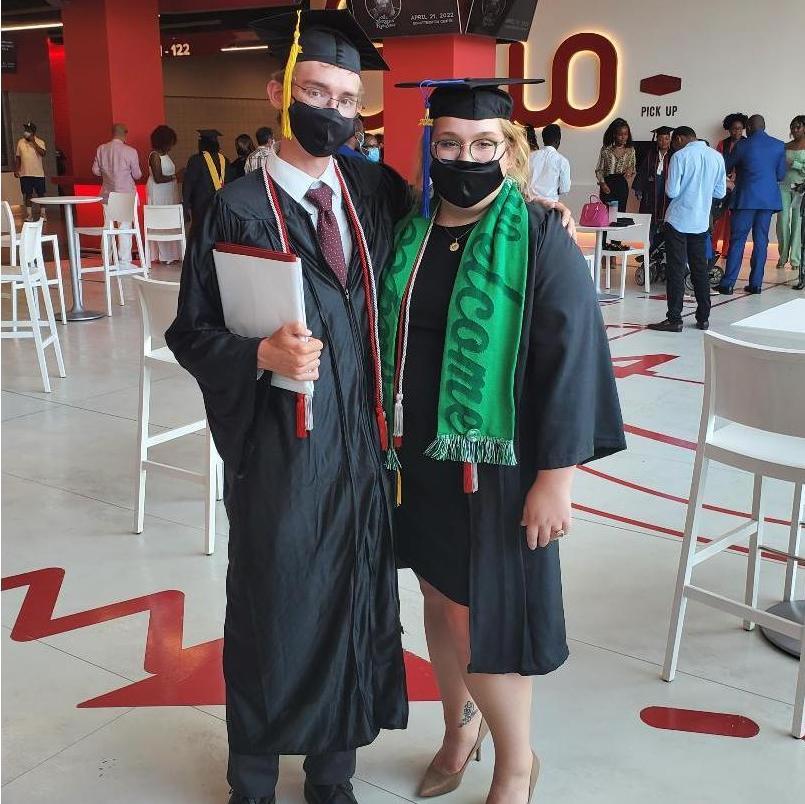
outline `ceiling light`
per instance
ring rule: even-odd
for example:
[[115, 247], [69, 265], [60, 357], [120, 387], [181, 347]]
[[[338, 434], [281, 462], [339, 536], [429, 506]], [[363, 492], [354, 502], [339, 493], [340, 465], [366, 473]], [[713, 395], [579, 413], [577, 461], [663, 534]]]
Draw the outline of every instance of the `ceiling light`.
[[268, 50], [268, 45], [250, 45], [246, 46], [231, 46], [219, 48], [221, 52], [249, 51]]
[[4, 32], [10, 32], [45, 29], [58, 28], [63, 27], [63, 23], [56, 20], [55, 22], [39, 23], [3, 25], [1, 29]]

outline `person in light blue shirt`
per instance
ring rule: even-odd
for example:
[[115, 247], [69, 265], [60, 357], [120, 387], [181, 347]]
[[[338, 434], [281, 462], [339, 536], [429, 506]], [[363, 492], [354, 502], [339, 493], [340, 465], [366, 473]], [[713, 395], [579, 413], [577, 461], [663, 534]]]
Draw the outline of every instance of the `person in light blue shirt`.
[[666, 211], [663, 235], [666, 246], [667, 317], [664, 321], [648, 325], [649, 329], [667, 332], [681, 332], [685, 269], [689, 265], [697, 303], [696, 326], [703, 331], [709, 327], [710, 292], [707, 250], [712, 202], [726, 195], [726, 174], [724, 160], [719, 153], [698, 139], [694, 130], [686, 125], [674, 129], [672, 147], [675, 152], [670, 161], [665, 191], [671, 201]]

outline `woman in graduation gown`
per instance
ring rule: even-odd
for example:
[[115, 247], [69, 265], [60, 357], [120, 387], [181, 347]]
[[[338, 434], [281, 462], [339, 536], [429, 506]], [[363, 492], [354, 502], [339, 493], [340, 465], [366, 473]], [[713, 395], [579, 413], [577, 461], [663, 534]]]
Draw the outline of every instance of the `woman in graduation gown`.
[[188, 216], [191, 224], [190, 232], [191, 236], [199, 229], [216, 193], [224, 184], [229, 160], [220, 152], [218, 138], [222, 134], [214, 129], [199, 129], [198, 153], [191, 155], [188, 160], [182, 182], [182, 200], [186, 216]]
[[384, 274], [380, 292], [380, 317], [386, 405], [395, 437], [386, 464], [397, 473], [396, 543], [400, 563], [418, 574], [425, 600], [425, 631], [445, 710], [445, 739], [420, 785], [419, 796], [437, 796], [455, 789], [490, 729], [495, 745], [495, 774], [487, 802], [525, 802], [531, 794], [540, 765], [530, 746], [531, 678], [557, 669], [568, 656], [563, 612], [558, 538], [570, 531], [571, 481], [575, 465], [625, 449], [622, 422], [605, 331], [584, 258], [555, 213], [523, 201], [528, 151], [522, 131], [510, 122], [512, 101], [497, 85], [512, 80], [490, 79], [438, 85], [430, 97], [431, 137], [425, 137], [425, 174], [433, 180], [434, 198], [399, 225], [394, 262]]

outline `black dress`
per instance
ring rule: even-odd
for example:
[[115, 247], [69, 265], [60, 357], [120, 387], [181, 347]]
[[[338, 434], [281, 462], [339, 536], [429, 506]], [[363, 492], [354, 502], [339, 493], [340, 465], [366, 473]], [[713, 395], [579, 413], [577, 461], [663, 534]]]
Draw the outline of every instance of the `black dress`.
[[[423, 455], [435, 436], [441, 370], [448, 307], [464, 247], [475, 224], [462, 227], [450, 227], [451, 237], [443, 227], [435, 225], [425, 251], [412, 302], [407, 353], [405, 385], [406, 432], [399, 454], [402, 465], [402, 504], [396, 511], [396, 540], [400, 565], [412, 568], [415, 573], [456, 603], [469, 606], [469, 498], [463, 491], [462, 465], [458, 463], [434, 460]], [[439, 500], [439, 512], [436, 518], [430, 513], [434, 500]], [[461, 246], [452, 253], [449, 247], [457, 238]]]
[[528, 260], [522, 331], [514, 376], [516, 466], [478, 464], [479, 489], [475, 494], [464, 495], [461, 464], [428, 460], [421, 454], [436, 435], [438, 393], [447, 311], [460, 252], [449, 252], [450, 238], [435, 226], [426, 249], [414, 295], [405, 378], [405, 434], [400, 454], [402, 465], [402, 504], [395, 513], [397, 557], [455, 602], [469, 605], [470, 635], [469, 672], [543, 674], [556, 670], [568, 656], [563, 607], [558, 540], [541, 549], [529, 550], [521, 522], [525, 498], [539, 471], [572, 466], [612, 454], [626, 447], [608, 343], [593, 284], [581, 251], [563, 229], [559, 214], [528, 204]]

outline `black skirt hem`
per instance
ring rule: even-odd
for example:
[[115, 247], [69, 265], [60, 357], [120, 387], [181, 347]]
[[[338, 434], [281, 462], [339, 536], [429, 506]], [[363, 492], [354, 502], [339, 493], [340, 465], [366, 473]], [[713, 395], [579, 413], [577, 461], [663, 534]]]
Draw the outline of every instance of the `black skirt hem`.
[[564, 652], [564, 657], [548, 664], [542, 664], [526, 668], [520, 667], [505, 667], [474, 663], [471, 662], [466, 671], [471, 674], [503, 675], [508, 674], [516, 674], [522, 676], [539, 676], [546, 675], [560, 668], [567, 660], [570, 654], [569, 649]]
[[402, 558], [402, 565], [398, 561], [397, 568], [409, 568], [420, 578], [433, 587], [452, 602], [459, 605], [469, 608], [469, 594], [465, 600], [456, 600], [458, 596], [451, 593], [446, 590], [443, 584], [437, 582], [426, 576], [426, 574], [418, 570], [409, 560]]

